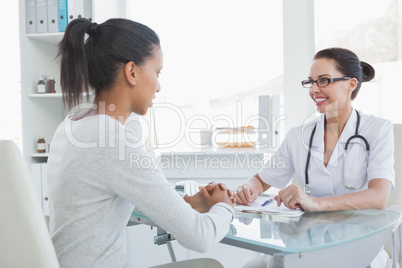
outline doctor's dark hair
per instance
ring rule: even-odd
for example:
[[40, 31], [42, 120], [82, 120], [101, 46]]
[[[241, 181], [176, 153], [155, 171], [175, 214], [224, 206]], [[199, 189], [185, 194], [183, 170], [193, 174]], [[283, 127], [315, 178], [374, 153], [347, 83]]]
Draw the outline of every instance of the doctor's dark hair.
[[[145, 25], [126, 19], [110, 19], [101, 24], [93, 23], [84, 18], [79, 18], [71, 21], [66, 28], [64, 36], [59, 45], [59, 50], [57, 56], [61, 58], [60, 83], [62, 89], [64, 104], [71, 108], [81, 102], [83, 92], [89, 93], [89, 86], [95, 91], [97, 97], [102, 90], [110, 90], [116, 81], [117, 73], [122, 66], [131, 61], [140, 66], [153, 54], [155, 48], [160, 47], [160, 42], [158, 37], [154, 31]], [[89, 34], [86, 40], [85, 34]]]
[[325, 58], [334, 60], [336, 65], [336, 69], [344, 75], [344, 76], [356, 78], [359, 82], [356, 88], [352, 93], [351, 98], [353, 100], [355, 99], [360, 89], [362, 82], [367, 82], [373, 79], [375, 75], [375, 71], [373, 67], [369, 64], [360, 60], [355, 53], [347, 49], [343, 48], [329, 48], [318, 51], [314, 57], [314, 60]]

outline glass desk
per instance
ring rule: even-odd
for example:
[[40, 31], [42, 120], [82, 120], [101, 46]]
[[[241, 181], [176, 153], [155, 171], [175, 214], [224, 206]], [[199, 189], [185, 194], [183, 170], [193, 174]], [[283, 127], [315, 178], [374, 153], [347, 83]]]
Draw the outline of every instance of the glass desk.
[[[383, 246], [391, 231], [400, 218], [398, 213], [390, 211], [368, 209], [370, 210], [361, 210], [330, 212], [305, 213], [300, 217], [292, 218], [284, 216], [260, 215], [241, 213], [236, 213], [236, 217], [233, 221], [229, 232], [221, 242], [230, 245], [272, 255], [275, 267], [354, 267], [367, 267]], [[141, 223], [155, 226], [149, 218], [139, 212], [134, 211], [130, 220], [131, 224]], [[158, 235], [155, 239], [155, 243], [165, 242], [172, 239], [167, 233], [158, 229]]]

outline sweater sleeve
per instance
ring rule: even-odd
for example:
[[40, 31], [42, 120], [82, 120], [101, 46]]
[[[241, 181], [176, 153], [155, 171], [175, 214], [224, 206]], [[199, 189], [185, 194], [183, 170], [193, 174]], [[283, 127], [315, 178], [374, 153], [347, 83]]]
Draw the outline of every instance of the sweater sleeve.
[[[204, 252], [213, 244], [218, 242], [228, 233], [231, 222], [234, 216], [233, 208], [225, 203], [219, 203], [214, 205], [208, 213], [200, 213], [195, 210], [178, 195], [171, 185], [165, 178], [162, 171], [158, 166], [157, 160], [149, 155], [145, 150], [143, 146], [122, 146], [120, 145], [108, 150], [106, 156], [107, 161], [106, 174], [111, 191], [122, 197], [132, 203], [135, 207], [153, 220], [156, 224], [170, 233], [185, 247], [195, 251]], [[135, 141], [135, 132], [125, 128], [125, 136]], [[127, 140], [118, 139], [119, 144]]]

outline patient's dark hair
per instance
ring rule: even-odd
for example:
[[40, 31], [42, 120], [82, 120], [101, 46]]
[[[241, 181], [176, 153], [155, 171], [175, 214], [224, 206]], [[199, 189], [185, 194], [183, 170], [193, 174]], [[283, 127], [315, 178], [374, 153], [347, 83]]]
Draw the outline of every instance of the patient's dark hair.
[[[80, 103], [82, 96], [82, 92], [89, 93], [89, 87], [93, 88], [97, 97], [102, 90], [109, 90], [115, 82], [119, 68], [132, 61], [137, 65], [143, 64], [152, 54], [155, 48], [160, 46], [160, 42], [158, 37], [154, 31], [145, 25], [126, 19], [110, 19], [101, 24], [93, 23], [84, 18], [79, 18], [71, 21], [66, 28], [64, 36], [59, 45], [58, 57], [61, 57], [61, 69], [60, 82], [63, 94], [64, 104], [71, 108]], [[86, 40], [85, 34], [89, 34]]]
[[369, 64], [360, 60], [355, 53], [347, 49], [343, 48], [329, 48], [318, 51], [314, 57], [314, 60], [325, 58], [334, 60], [336, 64], [336, 69], [340, 72], [345, 76], [352, 77], [356, 78], [359, 82], [355, 90], [352, 92], [351, 99], [355, 99], [360, 89], [362, 82], [367, 82], [373, 79], [375, 75], [375, 71], [373, 67]]

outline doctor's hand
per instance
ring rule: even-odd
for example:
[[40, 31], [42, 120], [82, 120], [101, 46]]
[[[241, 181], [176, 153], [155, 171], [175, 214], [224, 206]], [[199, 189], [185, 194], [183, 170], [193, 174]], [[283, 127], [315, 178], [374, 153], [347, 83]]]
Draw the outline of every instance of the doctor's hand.
[[251, 205], [251, 203], [255, 201], [258, 197], [258, 193], [252, 187], [247, 184], [245, 184], [243, 185], [238, 187], [236, 192], [235, 192], [234, 196], [236, 200], [237, 204], [244, 205]]
[[287, 207], [291, 209], [295, 209], [299, 208], [305, 211], [311, 212], [314, 211], [319, 211], [319, 208], [315, 198], [313, 198], [304, 193], [304, 192], [298, 185], [292, 184], [281, 190], [274, 198], [277, 202], [278, 207], [283, 203]]

